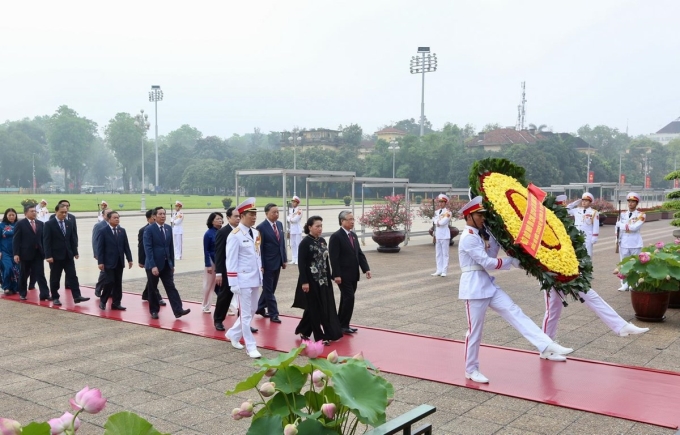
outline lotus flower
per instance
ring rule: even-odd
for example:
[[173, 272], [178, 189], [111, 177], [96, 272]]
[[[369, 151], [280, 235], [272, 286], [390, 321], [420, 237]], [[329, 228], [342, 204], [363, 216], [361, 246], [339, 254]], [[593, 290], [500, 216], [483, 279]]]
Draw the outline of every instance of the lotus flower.
[[294, 424], [287, 424], [284, 428], [284, 435], [297, 435], [298, 433], [297, 426]]
[[639, 284], [645, 283], [643, 282], [645, 281], [644, 278], [638, 278], [640, 279], [636, 282]]
[[4, 418], [0, 418], [0, 435], [21, 435], [21, 425], [18, 421], [10, 419]]
[[612, 273], [615, 275], [619, 274], [619, 269], [617, 268], [615, 268]]
[[92, 414], [97, 414], [106, 406], [107, 399], [102, 397], [100, 389], [95, 388], [91, 389], [87, 386], [76, 394], [75, 399], [70, 399], [69, 402], [74, 411], [78, 411], [82, 410], [85, 412]]
[[267, 377], [271, 377], [275, 375], [277, 371], [277, 369], [275, 368], [271, 368], [267, 370], [265, 374]]
[[242, 417], [251, 417], [253, 414], [253, 405], [252, 401], [248, 400], [248, 401], [243, 402], [240, 407], [239, 414]]
[[260, 388], [259, 390], [263, 397], [269, 397], [275, 394], [276, 390], [275, 389], [275, 383], [273, 382], [265, 382]]
[[661, 241], [660, 241], [655, 244], [656, 248], [660, 249], [664, 248], [665, 244]]
[[618, 273], [617, 276], [619, 279], [623, 280], [627, 277], [626, 276], [620, 273]]
[[[68, 429], [72, 428], [72, 424], [74, 417], [71, 413], [66, 412], [59, 418], [52, 419], [47, 422], [50, 426], [52, 435], [59, 435], [63, 433]], [[73, 430], [76, 431], [80, 428], [81, 422], [79, 418], [75, 418]]]
[[321, 406], [321, 410], [324, 415], [329, 419], [333, 420], [335, 415], [336, 409], [336, 405], [333, 403], [325, 403]]
[[316, 358], [323, 353], [324, 345], [322, 341], [318, 341], [314, 342], [310, 340], [303, 340], [302, 343], [306, 345], [305, 349], [303, 353], [310, 358]]
[[334, 364], [338, 362], [339, 357], [337, 351], [334, 350], [327, 355], [327, 360], [332, 363]]
[[325, 381], [327, 378], [326, 374], [321, 371], [317, 369], [312, 374], [312, 381], [317, 388], [322, 388], [324, 385]]
[[638, 255], [641, 263], [644, 264], [650, 261], [651, 259], [650, 254], [647, 252], [642, 252]]
[[674, 242], [676, 244], [680, 244], [680, 239], [675, 239]]
[[239, 420], [243, 418], [240, 414], [240, 408], [234, 408], [231, 413], [232, 418], [235, 420]]
[[353, 357], [355, 359], [360, 361], [364, 361], [365, 357], [364, 359], [363, 351], [361, 351]]

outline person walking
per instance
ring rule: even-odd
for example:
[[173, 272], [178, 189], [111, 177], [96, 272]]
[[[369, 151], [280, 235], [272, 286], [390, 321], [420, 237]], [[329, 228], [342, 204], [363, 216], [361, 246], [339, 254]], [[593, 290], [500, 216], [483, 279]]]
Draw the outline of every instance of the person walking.
[[25, 218], [16, 223], [13, 241], [13, 248], [14, 262], [20, 265], [19, 289], [20, 297], [26, 298], [28, 289], [27, 282], [37, 282], [39, 290], [39, 297], [40, 301], [51, 301], [50, 291], [44, 273], [44, 262], [45, 258], [43, 245], [44, 223], [38, 220], [36, 210], [34, 206], [28, 206], [24, 208], [24, 214]]
[[[236, 298], [231, 291], [227, 277], [226, 243], [229, 235], [233, 230], [237, 228], [240, 222], [240, 216], [235, 207], [231, 207], [226, 210], [227, 222], [217, 233], [215, 237], [215, 279], [216, 283], [220, 288], [215, 305], [213, 316], [215, 329], [219, 331], [225, 331], [223, 323], [227, 315], [236, 315], [238, 308], [238, 295]], [[251, 333], [259, 331], [251, 326]]]
[[129, 243], [125, 229], [120, 226], [120, 217], [118, 212], [114, 211], [109, 211], [106, 217], [108, 223], [107, 228], [100, 229], [97, 245], [97, 257], [99, 270], [105, 274], [99, 306], [102, 311], [106, 309], [108, 298], [112, 299], [111, 309], [123, 311], [127, 308], [122, 305], [122, 277], [125, 266], [125, 259], [127, 258], [128, 264], [128, 268], [132, 268], [133, 262]]
[[[94, 259], [98, 261], [97, 257], [98, 247], [98, 242], [101, 232], [102, 231], [109, 226], [109, 221], [108, 214], [113, 211], [108, 208], [102, 211], [102, 215], [103, 219], [99, 221], [93, 226], [92, 233], [92, 250]], [[103, 284], [106, 278], [106, 274], [101, 269], [95, 286], [95, 297], [101, 297]]]
[[367, 279], [371, 279], [372, 275], [366, 258], [361, 249], [357, 236], [353, 231], [355, 219], [351, 211], [341, 211], [338, 217], [341, 228], [330, 237], [329, 244], [329, 255], [333, 279], [340, 289], [340, 304], [338, 312], [338, 316], [342, 332], [348, 334], [356, 333], [357, 329], [350, 326], [355, 300], [355, 295], [360, 277], [359, 269], [363, 272]]
[[[13, 295], [17, 293], [19, 289], [20, 270], [18, 264], [14, 262], [13, 247], [13, 241], [15, 234], [15, 228], [17, 224], [17, 214], [14, 208], [9, 208], [5, 210], [1, 224], [0, 252], [0, 256], [2, 275], [2, 285], [5, 295]], [[26, 299], [26, 295], [19, 295], [22, 300]]]
[[288, 212], [287, 221], [289, 224], [289, 229], [291, 252], [291, 264], [298, 264], [298, 255], [299, 245], [302, 238], [302, 211], [299, 206], [300, 202], [300, 198], [297, 196], [293, 196], [290, 207]]
[[[153, 214], [153, 209], [151, 209], [146, 211], [145, 216], [146, 216], [147, 224], [138, 230], [138, 266], [143, 269], [146, 259], [143, 240], [144, 232], [149, 225], [155, 223], [155, 217]], [[148, 295], [149, 283], [147, 279], [141, 298], [144, 301], [148, 301]], [[156, 287], [156, 296], [160, 307], [161, 306], [166, 306], [167, 305], [160, 294], [160, 293]]]
[[203, 290], [203, 298], [202, 309], [203, 313], [210, 313], [211, 302], [212, 294], [215, 290], [215, 237], [219, 229], [221, 229], [223, 221], [223, 215], [218, 212], [213, 212], [208, 216], [207, 225], [208, 229], [205, 233], [203, 239], [204, 261]]
[[256, 313], [269, 318], [271, 322], [280, 323], [279, 314], [275, 293], [280, 275], [281, 269], [285, 269], [287, 265], [287, 256], [282, 223], [278, 222], [279, 213], [278, 208], [274, 203], [268, 203], [264, 209], [267, 218], [256, 227], [262, 239], [260, 256], [262, 260], [263, 276], [262, 291], [257, 308]]

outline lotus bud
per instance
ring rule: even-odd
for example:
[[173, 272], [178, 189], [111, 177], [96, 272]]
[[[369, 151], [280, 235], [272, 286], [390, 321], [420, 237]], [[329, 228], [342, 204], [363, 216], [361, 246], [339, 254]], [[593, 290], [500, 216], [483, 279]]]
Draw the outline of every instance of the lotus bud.
[[615, 268], [613, 272], [614, 276], [615, 275], [619, 274], [619, 269], [617, 268]]
[[321, 406], [321, 410], [324, 415], [329, 419], [333, 420], [335, 415], [336, 409], [336, 405], [333, 403], [325, 403]]
[[360, 361], [364, 361], [365, 359], [363, 353], [363, 351], [360, 351], [359, 353], [353, 356], [354, 357], [352, 358]]
[[668, 281], [670, 281], [671, 278], [670, 275], [666, 275], [666, 278], [664, 278]]
[[315, 370], [312, 375], [312, 381], [317, 388], [321, 388], [324, 386], [324, 382], [327, 378], [327, 376], [323, 372], [319, 370]]
[[617, 276], [619, 279], [623, 280], [627, 277], [626, 276], [620, 273], [618, 273]]
[[61, 417], [49, 420], [48, 423], [51, 429], [51, 434], [56, 435], [61, 434], [70, 429], [70, 433], [74, 432], [78, 430], [81, 424], [80, 418], [76, 418], [74, 423], [74, 417], [70, 412], [65, 412]]
[[259, 390], [263, 397], [269, 397], [276, 393], [275, 387], [275, 383], [273, 382], [265, 382], [260, 388]]
[[106, 398], [102, 397], [101, 390], [95, 388], [91, 389], [87, 386], [76, 394], [75, 398], [69, 400], [71, 407], [74, 411], [78, 411], [82, 410], [87, 413], [94, 414], [98, 413], [105, 407], [107, 400]]
[[637, 282], [639, 284], [645, 283], [644, 282], [644, 278], [640, 278]]
[[338, 355], [337, 351], [334, 350], [327, 355], [327, 360], [332, 363], [334, 364], [337, 363], [339, 358]]
[[323, 353], [325, 347], [322, 341], [316, 341], [316, 342], [309, 340], [303, 340], [303, 344], [306, 346], [303, 353], [310, 358], [316, 358]]
[[655, 244], [656, 248], [660, 249], [664, 248], [665, 244], [661, 241], [660, 241]]
[[231, 413], [232, 418], [235, 420], [239, 420], [243, 418], [244, 417], [240, 415], [240, 408], [234, 408]]
[[284, 428], [284, 435], [296, 435], [299, 433], [295, 424], [287, 424]]
[[252, 401], [246, 401], [241, 404], [239, 414], [243, 417], [251, 417], [253, 413], [253, 405]]
[[271, 377], [275, 375], [277, 371], [277, 369], [275, 368], [271, 368], [267, 370], [265, 374], [267, 377]]
[[18, 421], [6, 418], [0, 418], [0, 434], [5, 435], [20, 435], [22, 430], [21, 429], [21, 425]]

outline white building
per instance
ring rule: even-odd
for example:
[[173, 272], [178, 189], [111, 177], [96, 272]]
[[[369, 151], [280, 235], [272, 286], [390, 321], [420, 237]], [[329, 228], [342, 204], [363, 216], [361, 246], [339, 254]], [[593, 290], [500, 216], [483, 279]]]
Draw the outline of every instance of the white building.
[[649, 138], [655, 141], [659, 142], [663, 145], [667, 145], [671, 141], [677, 138], [680, 138], [680, 117], [670, 123], [657, 132], [649, 135]]

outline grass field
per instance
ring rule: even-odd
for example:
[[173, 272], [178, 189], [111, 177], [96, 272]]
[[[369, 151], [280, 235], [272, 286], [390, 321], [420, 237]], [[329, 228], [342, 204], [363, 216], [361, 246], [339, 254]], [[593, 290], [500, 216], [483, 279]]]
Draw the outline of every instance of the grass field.
[[[53, 210], [59, 200], [66, 199], [71, 203], [71, 212], [97, 211], [102, 200], [106, 201], [112, 209], [123, 210], [141, 210], [141, 194], [46, 194], [42, 195], [10, 194], [0, 194], [0, 213], [9, 208], [15, 208], [20, 214], [24, 211], [20, 201], [29, 198], [37, 200], [45, 199], [48, 203], [48, 209]], [[207, 196], [172, 194], [161, 194], [156, 196], [146, 195], [146, 205], [147, 209], [158, 206], [162, 206], [168, 208], [178, 200], [182, 202], [185, 209], [223, 209], [222, 200], [223, 196]], [[344, 204], [341, 198], [310, 199], [310, 205], [329, 205], [340, 206]], [[282, 198], [264, 197], [257, 197], [257, 205], [261, 207], [270, 202], [280, 204]], [[373, 199], [365, 203], [372, 203], [377, 200]], [[240, 198], [241, 202], [247, 198]], [[234, 202], [232, 206], [239, 205]], [[235, 197], [231, 197], [235, 202]]]

